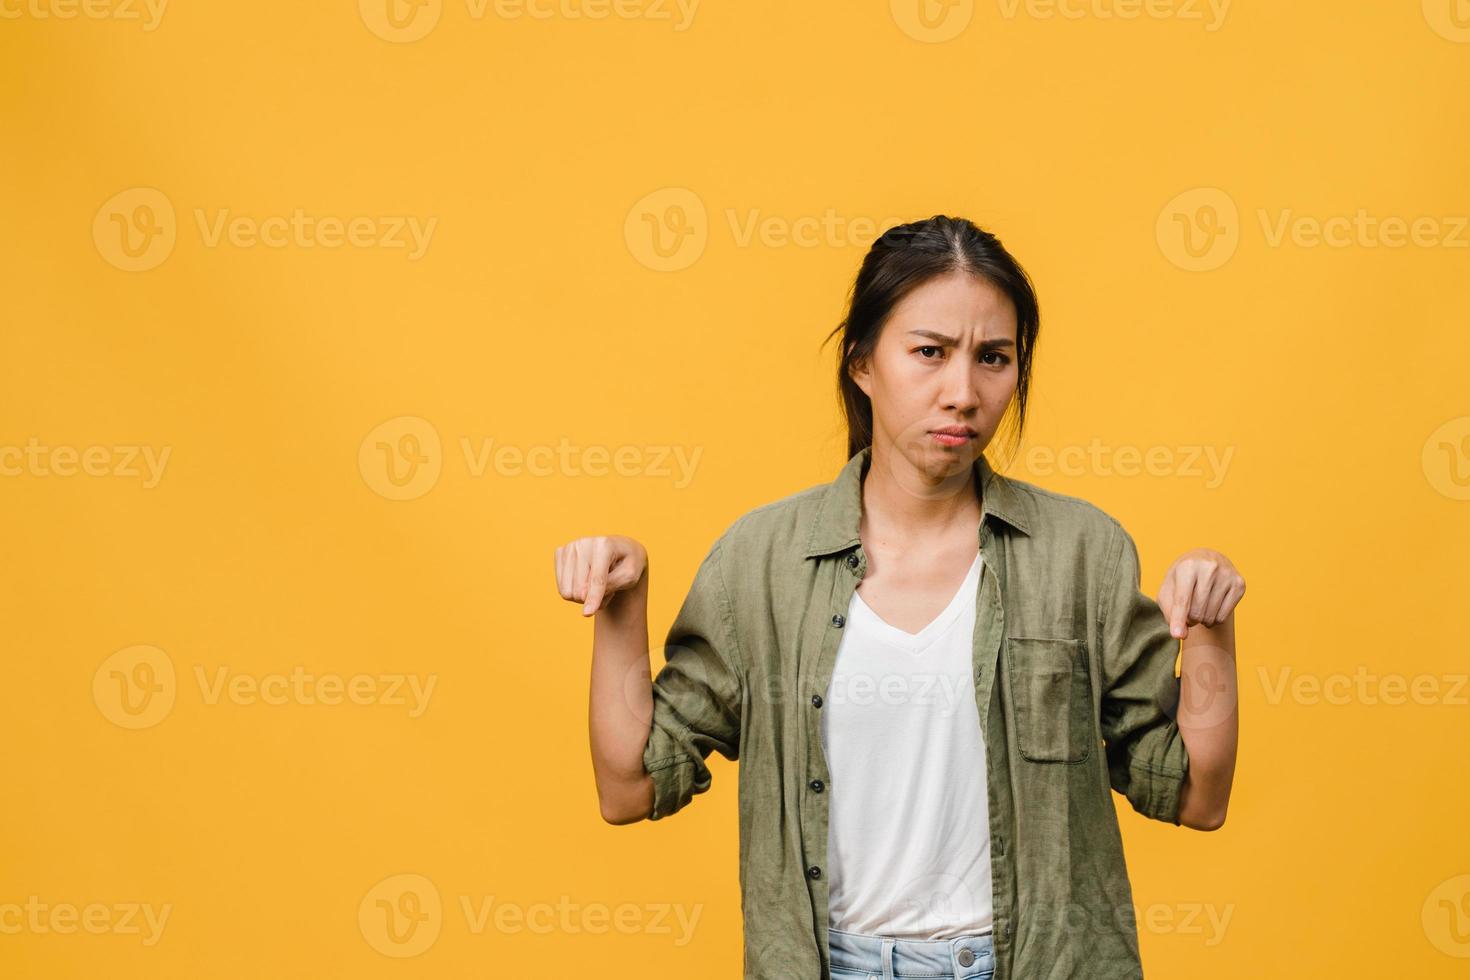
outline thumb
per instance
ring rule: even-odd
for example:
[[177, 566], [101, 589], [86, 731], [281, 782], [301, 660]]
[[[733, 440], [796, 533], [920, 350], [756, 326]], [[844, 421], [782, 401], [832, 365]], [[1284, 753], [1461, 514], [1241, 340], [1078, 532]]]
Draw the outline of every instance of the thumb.
[[606, 572], [599, 571], [594, 573], [589, 580], [587, 596], [582, 609], [584, 616], [591, 615], [601, 607], [606, 585]]

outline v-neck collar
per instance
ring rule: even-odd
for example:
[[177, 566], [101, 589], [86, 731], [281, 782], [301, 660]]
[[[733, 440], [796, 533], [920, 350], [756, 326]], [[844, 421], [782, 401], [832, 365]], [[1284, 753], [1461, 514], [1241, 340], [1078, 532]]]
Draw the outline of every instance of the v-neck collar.
[[882, 635], [887, 642], [913, 652], [917, 652], [928, 646], [938, 636], [942, 634], [974, 599], [979, 577], [982, 573], [983, 558], [979, 551], [956, 592], [942, 611], [917, 633], [910, 633], [888, 623], [870, 607], [857, 591], [852, 592], [858, 615], [864, 616], [873, 629]]

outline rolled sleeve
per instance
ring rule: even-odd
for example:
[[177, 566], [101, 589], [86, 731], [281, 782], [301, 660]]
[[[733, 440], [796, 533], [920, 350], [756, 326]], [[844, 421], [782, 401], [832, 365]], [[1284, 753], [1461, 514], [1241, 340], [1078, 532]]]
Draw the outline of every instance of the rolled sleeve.
[[722, 574], [722, 539], [714, 544], [701, 563], [689, 592], [669, 630], [665, 644], [665, 662], [653, 680], [653, 716], [649, 738], [643, 754], [643, 765], [654, 781], [654, 803], [648, 819], [657, 820], [681, 810], [695, 795], [709, 790], [712, 776], [705, 760], [713, 750], [732, 762], [738, 759], [745, 690], [744, 673], [736, 644], [731, 609]]
[[1176, 720], [1181, 686], [1174, 672], [1180, 642], [1170, 634], [1168, 620], [1157, 603], [1140, 590], [1140, 566], [1135, 542], [1120, 525], [1115, 525], [1109, 551], [1111, 571], [1106, 577], [1101, 626], [1101, 656], [1104, 679], [1100, 718], [1112, 788], [1127, 797], [1134, 810], [1149, 818], [1179, 825], [1180, 794], [1188, 769], [1188, 754]]

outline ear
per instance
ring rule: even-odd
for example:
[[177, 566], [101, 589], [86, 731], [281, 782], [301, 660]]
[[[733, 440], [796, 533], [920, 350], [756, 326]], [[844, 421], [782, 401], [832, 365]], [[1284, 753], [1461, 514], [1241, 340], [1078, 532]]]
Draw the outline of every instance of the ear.
[[849, 376], [871, 400], [872, 394], [872, 385], [869, 358], [857, 358], [850, 363], [848, 370]]

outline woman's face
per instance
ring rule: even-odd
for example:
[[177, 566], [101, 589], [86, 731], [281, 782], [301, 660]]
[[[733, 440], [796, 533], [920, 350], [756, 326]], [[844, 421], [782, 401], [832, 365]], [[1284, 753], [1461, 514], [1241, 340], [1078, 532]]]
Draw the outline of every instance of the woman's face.
[[[968, 470], [994, 436], [1017, 387], [1016, 343], [1017, 315], [1009, 296], [988, 281], [968, 273], [956, 272], [929, 280], [899, 302], [882, 328], [870, 362], [855, 366], [852, 377], [872, 401], [874, 420], [874, 448], [891, 447], [917, 470], [936, 480]], [[956, 427], [969, 431], [957, 437], [946, 437], [940, 430]]]

